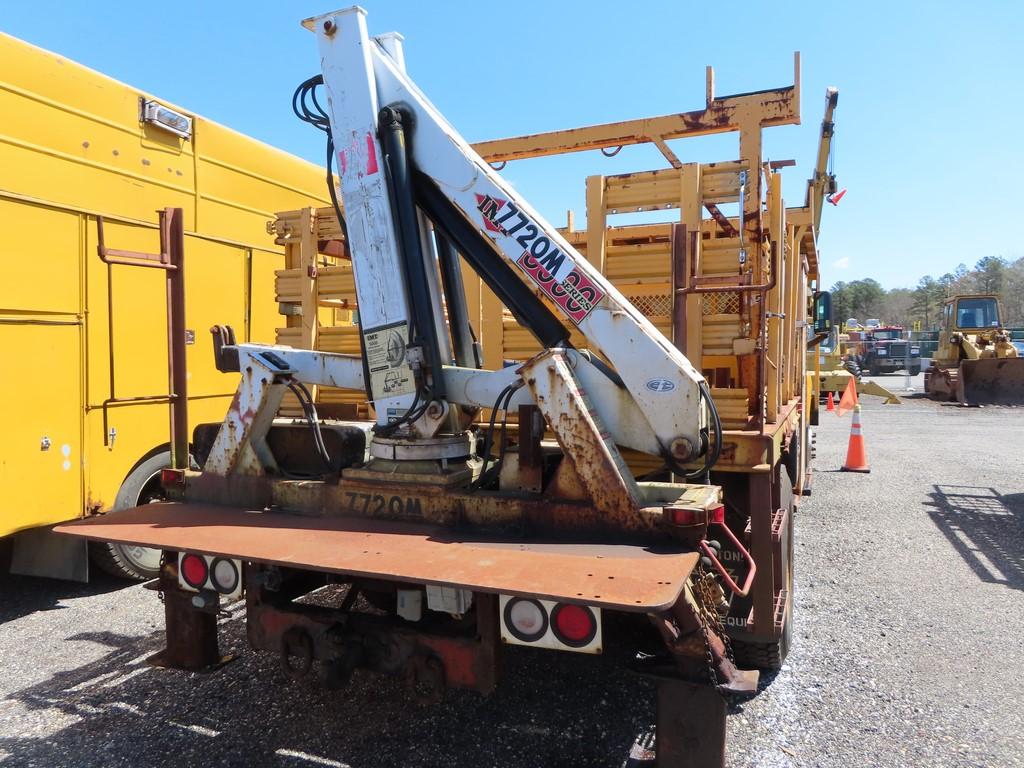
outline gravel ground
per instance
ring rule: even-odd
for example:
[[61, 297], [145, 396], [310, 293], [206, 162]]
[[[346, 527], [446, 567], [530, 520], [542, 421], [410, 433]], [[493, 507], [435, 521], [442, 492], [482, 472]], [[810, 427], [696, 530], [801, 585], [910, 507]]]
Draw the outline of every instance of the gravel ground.
[[[785, 669], [729, 717], [729, 766], [1024, 766], [1024, 722], [1015, 674], [1024, 671], [1020, 621], [1024, 613], [1024, 409], [963, 409], [910, 397], [903, 406], [882, 406], [865, 399], [864, 424], [872, 474], [840, 474], [850, 420], [823, 413], [813, 494], [796, 515], [796, 642]], [[246, 651], [243, 625], [236, 614], [225, 620], [221, 647], [241, 651], [240, 658], [215, 674], [199, 675], [148, 668], [142, 661], [159, 647], [163, 612], [153, 593], [99, 577], [89, 586], [0, 576], [0, 764], [7, 766], [235, 765], [376, 767], [381, 766], [620, 766], [636, 736], [647, 732], [653, 719], [648, 684], [617, 668], [612, 659], [514, 649], [507, 657], [505, 684], [489, 699], [451, 691], [442, 706], [420, 709], [396, 681], [360, 675], [346, 692], [328, 693], [313, 684], [286, 682], [273, 657]]]

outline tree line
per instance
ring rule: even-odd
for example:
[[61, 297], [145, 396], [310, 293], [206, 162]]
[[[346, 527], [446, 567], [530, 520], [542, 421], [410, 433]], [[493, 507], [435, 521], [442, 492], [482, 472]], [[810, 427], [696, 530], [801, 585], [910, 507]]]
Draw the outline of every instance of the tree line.
[[923, 330], [938, 329], [943, 302], [948, 297], [959, 294], [985, 293], [999, 295], [1003, 312], [1002, 323], [1007, 326], [1024, 326], [1024, 257], [1011, 262], [997, 255], [980, 259], [971, 270], [963, 264], [937, 278], [927, 274], [921, 278], [915, 288], [895, 288], [887, 291], [876, 280], [869, 278], [848, 282], [838, 281], [830, 288], [835, 321], [839, 324], [852, 317], [864, 322], [867, 318], [879, 318], [884, 324], [895, 324], [911, 329], [918, 320]]

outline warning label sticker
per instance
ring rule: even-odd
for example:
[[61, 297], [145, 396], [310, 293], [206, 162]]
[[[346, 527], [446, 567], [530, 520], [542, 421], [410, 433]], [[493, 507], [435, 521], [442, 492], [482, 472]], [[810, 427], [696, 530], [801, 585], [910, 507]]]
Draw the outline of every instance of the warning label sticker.
[[415, 383], [412, 370], [406, 361], [406, 350], [408, 343], [408, 325], [401, 322], [363, 331], [363, 339], [370, 378], [369, 387], [373, 397], [391, 397], [414, 393]]

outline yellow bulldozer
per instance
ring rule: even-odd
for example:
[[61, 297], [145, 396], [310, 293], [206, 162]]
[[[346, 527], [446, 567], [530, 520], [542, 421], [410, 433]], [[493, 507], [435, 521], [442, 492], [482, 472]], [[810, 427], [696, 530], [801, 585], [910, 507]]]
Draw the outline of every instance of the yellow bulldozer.
[[1001, 326], [999, 299], [993, 295], [958, 295], [945, 300], [942, 316], [942, 328], [932, 366], [925, 374], [925, 391], [934, 399], [960, 402], [965, 405], [1024, 405], [1024, 362], [1011, 342], [1008, 331]]

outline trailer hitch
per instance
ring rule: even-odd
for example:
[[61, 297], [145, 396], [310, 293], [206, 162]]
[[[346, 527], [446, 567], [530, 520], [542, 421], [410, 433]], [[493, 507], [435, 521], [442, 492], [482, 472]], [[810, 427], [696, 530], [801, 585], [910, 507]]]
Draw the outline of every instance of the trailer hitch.
[[731, 542], [745, 559], [748, 565], [748, 572], [742, 588], [739, 587], [719, 560], [714, 550], [709, 544], [708, 539], [702, 539], [698, 545], [702, 553], [709, 559], [727, 587], [738, 597], [747, 597], [756, 574], [756, 563], [750, 554], [723, 520], [711, 520], [707, 525], [718, 525], [723, 531]]

